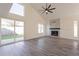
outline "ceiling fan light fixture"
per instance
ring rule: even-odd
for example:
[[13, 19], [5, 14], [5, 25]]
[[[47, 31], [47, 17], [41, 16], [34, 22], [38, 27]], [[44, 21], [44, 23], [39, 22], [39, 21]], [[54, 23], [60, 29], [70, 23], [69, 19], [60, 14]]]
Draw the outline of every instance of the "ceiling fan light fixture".
[[49, 11], [44, 11], [47, 12]]

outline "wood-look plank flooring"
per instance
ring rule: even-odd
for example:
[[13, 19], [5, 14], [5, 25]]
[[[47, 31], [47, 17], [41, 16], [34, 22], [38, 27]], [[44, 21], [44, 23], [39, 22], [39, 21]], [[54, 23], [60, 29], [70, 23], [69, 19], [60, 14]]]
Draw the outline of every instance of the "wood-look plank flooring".
[[76, 40], [64, 39], [52, 37], [43, 37], [38, 39], [28, 40], [24, 41], [15, 43], [13, 44], [7, 45], [0, 47], [0, 56], [79, 56], [79, 40]]

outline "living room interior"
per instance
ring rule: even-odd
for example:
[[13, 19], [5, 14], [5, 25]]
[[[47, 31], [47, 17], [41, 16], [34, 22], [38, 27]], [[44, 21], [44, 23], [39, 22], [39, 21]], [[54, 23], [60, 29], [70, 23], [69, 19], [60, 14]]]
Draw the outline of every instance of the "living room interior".
[[71, 3], [0, 3], [0, 56], [78, 56], [79, 54], [79, 30], [78, 32], [79, 28], [78, 26], [79, 24], [79, 3], [73, 3], [75, 4]]

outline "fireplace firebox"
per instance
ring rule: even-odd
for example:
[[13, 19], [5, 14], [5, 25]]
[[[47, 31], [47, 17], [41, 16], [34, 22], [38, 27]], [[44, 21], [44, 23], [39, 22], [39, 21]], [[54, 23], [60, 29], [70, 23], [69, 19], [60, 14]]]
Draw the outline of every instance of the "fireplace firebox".
[[54, 36], [58, 36], [58, 31], [51, 31], [51, 35]]

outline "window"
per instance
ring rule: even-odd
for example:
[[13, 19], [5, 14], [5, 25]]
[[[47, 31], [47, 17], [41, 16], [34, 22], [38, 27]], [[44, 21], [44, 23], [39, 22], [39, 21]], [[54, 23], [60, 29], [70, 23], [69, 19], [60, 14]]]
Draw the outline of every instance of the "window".
[[74, 37], [78, 37], [78, 21], [74, 21]]
[[23, 40], [24, 38], [24, 22], [20, 21], [18, 21], [10, 19], [1, 18], [1, 26], [0, 30], [1, 34], [0, 36], [2, 38], [0, 40], [1, 44], [4, 44], [16, 41]]
[[2, 18], [1, 21], [1, 30], [0, 28], [1, 32], [1, 41], [0, 39], [2, 45], [3, 44], [9, 43], [14, 41], [14, 20], [6, 19]]
[[20, 21], [15, 21], [15, 34], [16, 32], [15, 36], [16, 38], [15, 39], [16, 41], [24, 39], [23, 35], [24, 37], [24, 22]]
[[14, 2], [10, 10], [10, 13], [15, 14], [22, 16], [24, 16], [24, 6], [21, 5], [16, 3], [15, 3]]
[[43, 33], [44, 31], [44, 25], [42, 24], [38, 24], [38, 33]]

